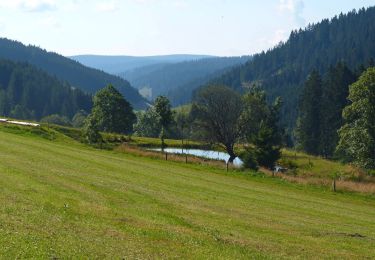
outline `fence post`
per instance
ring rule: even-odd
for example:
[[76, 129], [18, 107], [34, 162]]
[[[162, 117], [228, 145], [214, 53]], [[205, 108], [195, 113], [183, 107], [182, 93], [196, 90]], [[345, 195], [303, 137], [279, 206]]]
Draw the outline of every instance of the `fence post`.
[[228, 173], [229, 169], [229, 162], [226, 162], [226, 170]]
[[188, 161], [188, 157], [186, 152], [185, 157], [185, 162], [187, 165]]
[[333, 192], [336, 192], [336, 176], [333, 180], [332, 186]]
[[168, 153], [165, 153], [165, 159], [167, 162], [168, 158]]

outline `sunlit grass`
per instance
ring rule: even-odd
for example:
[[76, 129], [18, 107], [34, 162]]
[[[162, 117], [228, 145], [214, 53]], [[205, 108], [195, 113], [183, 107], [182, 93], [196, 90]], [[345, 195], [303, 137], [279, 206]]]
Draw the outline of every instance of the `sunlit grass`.
[[11, 129], [0, 126], [0, 258], [7, 259], [22, 258], [90, 258], [106, 258], [115, 259], [128, 258], [153, 259], [157, 258], [234, 259], [265, 258], [337, 258], [341, 259], [374, 258], [375, 220], [375, 200], [372, 196], [344, 193], [332, 193], [328, 189], [292, 184], [280, 179], [260, 176], [246, 172], [228, 172], [217, 167], [166, 161], [119, 152], [94, 149], [79, 143], [57, 132], [45, 135], [25, 129]]

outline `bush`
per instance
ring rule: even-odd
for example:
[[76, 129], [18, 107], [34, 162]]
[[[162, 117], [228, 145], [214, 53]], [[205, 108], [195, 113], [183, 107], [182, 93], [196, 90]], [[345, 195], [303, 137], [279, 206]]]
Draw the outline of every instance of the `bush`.
[[298, 164], [294, 161], [289, 159], [283, 158], [281, 159], [280, 159], [278, 163], [283, 167], [291, 170], [296, 169], [298, 168]]
[[375, 177], [375, 170], [369, 170], [368, 173], [369, 176], [374, 177]]
[[88, 114], [83, 110], [79, 110], [74, 116], [72, 120], [72, 123], [73, 127], [78, 128], [80, 128], [84, 126], [86, 118], [87, 118]]
[[67, 117], [58, 115], [57, 114], [53, 114], [45, 117], [41, 119], [41, 122], [44, 123], [54, 124], [64, 126], [71, 126], [71, 122], [70, 121]]
[[259, 166], [258, 165], [254, 151], [249, 149], [246, 149], [240, 156], [240, 157], [243, 162], [243, 167], [247, 169], [258, 170]]
[[93, 144], [98, 143], [102, 141], [102, 137], [99, 131], [99, 128], [96, 119], [90, 115], [86, 120], [83, 129], [83, 136], [86, 142], [90, 143], [88, 144]]

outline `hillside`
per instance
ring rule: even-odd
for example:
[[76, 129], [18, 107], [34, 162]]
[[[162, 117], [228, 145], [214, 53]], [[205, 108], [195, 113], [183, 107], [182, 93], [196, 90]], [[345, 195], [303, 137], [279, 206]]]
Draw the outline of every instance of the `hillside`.
[[59, 80], [36, 68], [26, 63], [16, 63], [6, 60], [0, 59], [0, 116], [9, 116], [14, 118], [27, 119], [39, 119], [45, 116], [53, 114], [58, 114], [72, 118], [76, 112], [82, 109], [86, 111], [90, 111], [92, 106], [91, 95], [86, 94], [80, 90], [72, 88], [69, 84], [60, 82]]
[[86, 66], [102, 70], [108, 73], [115, 74], [115, 75], [131, 70], [152, 65], [159, 65], [163, 64], [176, 63], [201, 59], [205, 58], [212, 57], [207, 55], [180, 55], [170, 55], [148, 56], [117, 56], [95, 55], [83, 55], [71, 56], [70, 58], [79, 62]]
[[124, 95], [126, 99], [130, 101], [135, 108], [142, 108], [146, 107], [146, 101], [139, 95], [137, 90], [131, 87], [129, 83], [125, 80], [98, 70], [86, 67], [79, 63], [55, 53], [50, 52], [34, 46], [26, 46], [19, 42], [10, 40], [4, 38], [0, 38], [0, 58], [7, 59], [18, 62], [27, 62], [45, 71], [51, 75], [56, 76], [59, 80], [68, 82], [72, 86], [80, 89], [89, 93], [93, 93], [111, 83], [118, 88], [120, 92]]
[[193, 90], [206, 83], [211, 79], [220, 75], [230, 68], [237, 65], [242, 64], [249, 60], [250, 56], [244, 56], [242, 57], [234, 57], [208, 58], [169, 64], [159, 64], [143, 67], [125, 72], [120, 74], [119, 75], [128, 80], [135, 87], [139, 89], [150, 89], [151, 94], [150, 99], [153, 99], [159, 95], [167, 95], [173, 104], [177, 106], [191, 101], [191, 95]]
[[0, 252], [0, 258], [139, 258], [143, 259], [168, 258], [206, 258], [219, 259], [280, 258], [332, 258], [347, 259], [374, 258], [375, 224], [373, 220], [375, 213], [373, 197], [343, 193], [332, 193], [320, 188], [290, 184], [280, 180], [239, 173], [226, 173], [222, 170], [209, 167], [144, 158], [122, 153], [91, 149], [60, 134], [53, 134], [45, 129], [29, 129], [0, 125], [1, 190], [0, 201], [0, 243], [4, 246]]
[[213, 81], [213, 82], [226, 84], [240, 91], [244, 91], [244, 86], [248, 86], [252, 84], [256, 84], [266, 90], [270, 98], [273, 99], [278, 96], [282, 97], [285, 104], [283, 111], [283, 120], [289, 128], [294, 128], [297, 115], [298, 98], [301, 92], [301, 88], [308, 75], [313, 69], [317, 69], [321, 74], [325, 73], [331, 65], [335, 65], [340, 61], [345, 62], [351, 70], [357, 70], [362, 65], [367, 65], [375, 56], [375, 6], [367, 9], [362, 9], [358, 11], [353, 11], [347, 14], [342, 14], [330, 20], [326, 19], [317, 24], [310, 25], [303, 30], [293, 31], [287, 41], [266, 52], [255, 55], [252, 60], [242, 66], [236, 68]]

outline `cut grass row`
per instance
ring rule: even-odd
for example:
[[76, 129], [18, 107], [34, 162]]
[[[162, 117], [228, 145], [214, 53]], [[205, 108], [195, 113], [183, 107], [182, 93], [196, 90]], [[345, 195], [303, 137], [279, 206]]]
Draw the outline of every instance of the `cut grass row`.
[[320, 188], [291, 184], [281, 180], [241, 173], [229, 173], [213, 167], [164, 161], [111, 151], [97, 150], [78, 143], [57, 133], [52, 141], [27, 131], [14, 133], [0, 128], [0, 245], [0, 258], [153, 258], [211, 258], [215, 259], [282, 258], [331, 258], [350, 259], [375, 257], [375, 201], [373, 197], [356, 194], [332, 193]]

